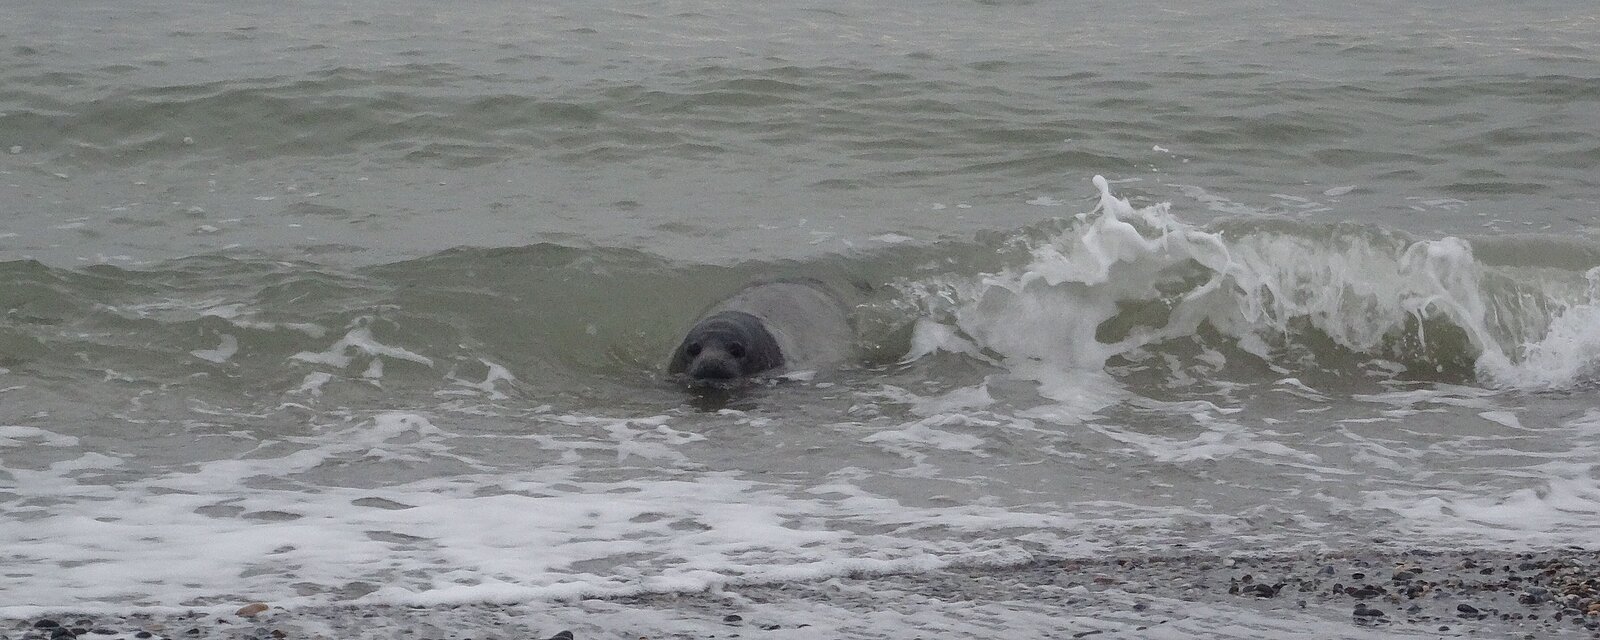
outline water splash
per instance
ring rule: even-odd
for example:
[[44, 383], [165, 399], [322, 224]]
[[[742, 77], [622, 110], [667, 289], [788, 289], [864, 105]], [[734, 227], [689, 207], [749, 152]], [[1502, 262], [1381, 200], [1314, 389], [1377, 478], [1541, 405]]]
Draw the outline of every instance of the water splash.
[[1204, 229], [1179, 220], [1165, 203], [1138, 209], [1112, 193], [1104, 177], [1094, 177], [1101, 199], [1092, 211], [1043, 240], [1030, 241], [1027, 263], [949, 283], [955, 302], [940, 322], [950, 326], [941, 332], [919, 324], [920, 335], [968, 336], [981, 348], [997, 353], [1014, 375], [1038, 382], [1043, 396], [1092, 410], [1115, 399], [1100, 373], [1115, 357], [1141, 359], [1145, 352], [1214, 331], [1228, 338], [1234, 347], [1275, 364], [1291, 360], [1289, 353], [1308, 352], [1313, 360], [1330, 361], [1347, 352], [1367, 361], [1392, 361], [1412, 376], [1475, 377], [1483, 384], [1521, 388], [1563, 388], [1584, 382], [1600, 360], [1600, 307], [1595, 306], [1596, 269], [1586, 273], [1487, 266], [1475, 258], [1471, 241], [1456, 237], [1420, 241], [1392, 231], [1350, 225], [1316, 226], [1273, 219], [1232, 220]]

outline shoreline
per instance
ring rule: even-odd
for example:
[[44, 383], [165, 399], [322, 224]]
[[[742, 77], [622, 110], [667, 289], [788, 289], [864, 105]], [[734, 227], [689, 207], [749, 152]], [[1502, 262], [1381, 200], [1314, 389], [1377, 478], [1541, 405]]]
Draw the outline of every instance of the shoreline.
[[334, 605], [284, 609], [240, 603], [239, 611], [225, 616], [198, 610], [180, 614], [58, 615], [0, 619], [0, 640], [249, 638], [255, 640], [298, 638], [536, 639], [643, 638], [959, 637], [980, 629], [1026, 637], [1236, 637], [1256, 633], [1309, 638], [1419, 637], [1600, 638], [1600, 550], [1568, 548], [1519, 552], [1484, 550], [1385, 550], [1226, 556], [1195, 554], [1042, 559], [1007, 567], [957, 566], [927, 572], [839, 577], [815, 582], [737, 585], [711, 591], [504, 605], [474, 604], [452, 606]]

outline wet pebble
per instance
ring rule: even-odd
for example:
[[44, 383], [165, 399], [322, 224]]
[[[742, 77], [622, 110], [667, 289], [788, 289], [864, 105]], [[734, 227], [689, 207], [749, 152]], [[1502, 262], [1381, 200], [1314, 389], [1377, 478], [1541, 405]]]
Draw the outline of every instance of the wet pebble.
[[235, 612], [239, 617], [253, 617], [268, 610], [269, 606], [264, 603], [257, 602], [242, 607]]
[[1375, 598], [1383, 594], [1382, 590], [1376, 587], [1370, 585], [1366, 585], [1358, 588], [1352, 587], [1345, 592], [1352, 597], [1359, 599], [1368, 599]]
[[1259, 598], [1271, 598], [1277, 595], [1278, 591], [1273, 586], [1264, 584], [1251, 584], [1240, 590], [1242, 595], [1252, 595]]
[[1352, 615], [1357, 618], [1366, 618], [1368, 619], [1386, 617], [1386, 613], [1378, 609], [1369, 607], [1363, 603], [1358, 603], [1353, 611]]

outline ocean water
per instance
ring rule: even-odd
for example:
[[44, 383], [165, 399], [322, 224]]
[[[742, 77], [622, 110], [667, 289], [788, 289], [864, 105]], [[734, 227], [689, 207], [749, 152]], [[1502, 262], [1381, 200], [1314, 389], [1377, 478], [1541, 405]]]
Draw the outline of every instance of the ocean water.
[[[136, 0], [116, 3], [15, 3], [0, 33], [0, 618], [54, 611], [170, 611], [263, 601], [286, 607], [554, 602], [820, 583], [860, 575], [916, 575], [952, 566], [1015, 567], [1051, 558], [1391, 548], [1593, 548], [1600, 501], [1600, 14], [1591, 3], [1191, 3], [1118, 2], [646, 3], [251, 3]], [[708, 398], [665, 381], [666, 355], [701, 309], [752, 280], [815, 277], [850, 299], [859, 357], [848, 365]], [[1022, 601], [939, 607], [906, 594], [902, 617], [845, 620], [829, 632], [874, 637], [975, 633], [972, 619], [1025, 638], [1057, 615]], [[1186, 635], [1293, 634], [1294, 620], [1215, 615]], [[795, 616], [827, 613], [799, 598], [762, 605]]]

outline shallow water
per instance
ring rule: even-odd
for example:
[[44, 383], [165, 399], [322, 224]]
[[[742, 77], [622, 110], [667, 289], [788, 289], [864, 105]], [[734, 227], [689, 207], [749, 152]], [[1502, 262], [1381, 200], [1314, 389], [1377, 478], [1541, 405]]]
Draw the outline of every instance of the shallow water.
[[[1600, 204], [1600, 21], [1590, 6], [1261, 8], [1223, 2], [1177, 11], [1153, 4], [1051, 6], [1022, 2], [759, 7], [666, 1], [617, 10], [565, 3], [484, 5], [447, 12], [422, 4], [274, 7], [181, 3], [21, 7], [0, 33], [0, 468], [1, 616], [51, 609], [159, 609], [263, 600], [292, 607], [342, 603], [447, 604], [692, 591], [751, 583], [806, 584], [833, 576], [1180, 549], [1222, 553], [1365, 546], [1536, 547], [1589, 543], [1600, 518], [1600, 412], [1593, 407], [1600, 342]], [[848, 367], [702, 399], [661, 380], [666, 355], [698, 311], [750, 280], [815, 277], [851, 300], [860, 357]]]

